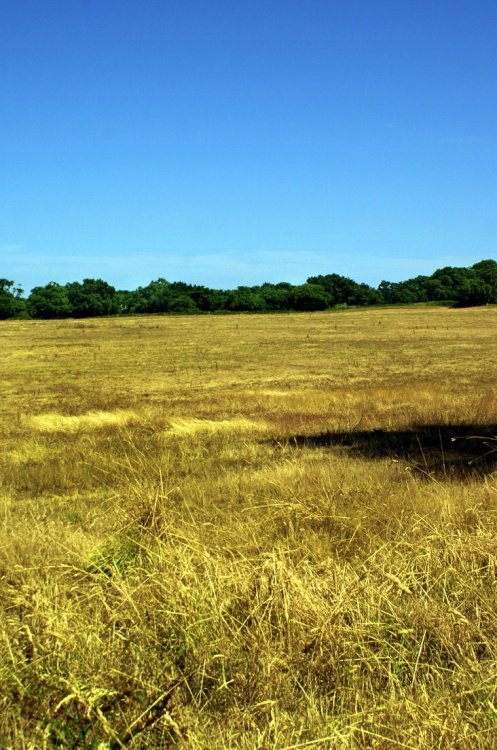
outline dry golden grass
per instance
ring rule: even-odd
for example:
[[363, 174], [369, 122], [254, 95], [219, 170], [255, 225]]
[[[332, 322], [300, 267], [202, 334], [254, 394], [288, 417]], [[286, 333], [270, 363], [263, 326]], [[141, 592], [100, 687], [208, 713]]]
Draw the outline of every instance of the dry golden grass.
[[301, 748], [493, 748], [497, 746], [497, 486], [491, 452], [497, 445], [497, 308], [463, 310], [417, 307], [279, 316], [157, 317], [65, 322], [1, 322], [0, 591], [0, 747], [12, 750], [190, 748], [201, 750], [287, 750]]

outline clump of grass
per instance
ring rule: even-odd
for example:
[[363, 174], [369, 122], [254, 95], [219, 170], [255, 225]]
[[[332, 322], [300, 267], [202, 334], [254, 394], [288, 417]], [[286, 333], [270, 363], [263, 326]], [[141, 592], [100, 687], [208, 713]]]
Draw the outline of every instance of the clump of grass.
[[46, 432], [76, 432], [81, 430], [98, 429], [116, 425], [124, 425], [137, 418], [137, 414], [131, 411], [117, 410], [113, 411], [91, 411], [85, 414], [77, 415], [64, 415], [56, 413], [46, 413], [31, 416], [28, 420], [28, 426], [35, 430]]

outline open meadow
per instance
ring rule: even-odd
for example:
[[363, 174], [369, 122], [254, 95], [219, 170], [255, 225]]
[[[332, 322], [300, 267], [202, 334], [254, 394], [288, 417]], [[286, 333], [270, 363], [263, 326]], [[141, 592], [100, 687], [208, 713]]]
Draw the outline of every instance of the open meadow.
[[497, 307], [462, 309], [414, 307], [304, 314], [148, 317], [55, 321], [6, 321], [0, 323], [0, 747], [12, 750], [97, 749], [289, 750], [299, 748], [497, 748]]

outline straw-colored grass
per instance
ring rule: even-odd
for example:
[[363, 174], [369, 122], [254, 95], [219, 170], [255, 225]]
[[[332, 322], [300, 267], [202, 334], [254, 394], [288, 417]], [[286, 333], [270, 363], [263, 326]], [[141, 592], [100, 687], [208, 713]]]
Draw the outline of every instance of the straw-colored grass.
[[457, 310], [415, 307], [282, 316], [158, 317], [60, 322], [8, 321], [1, 324], [0, 587], [0, 746], [6, 750], [192, 748], [196, 750], [293, 750], [299, 748], [495, 748], [497, 733], [497, 484], [493, 460], [497, 447], [497, 308]]
[[27, 426], [35, 430], [46, 432], [74, 432], [82, 430], [97, 429], [112, 425], [126, 425], [136, 417], [136, 412], [121, 410], [111, 411], [92, 411], [85, 414], [75, 415], [63, 415], [53, 412], [34, 415], [27, 418], [26, 422]]

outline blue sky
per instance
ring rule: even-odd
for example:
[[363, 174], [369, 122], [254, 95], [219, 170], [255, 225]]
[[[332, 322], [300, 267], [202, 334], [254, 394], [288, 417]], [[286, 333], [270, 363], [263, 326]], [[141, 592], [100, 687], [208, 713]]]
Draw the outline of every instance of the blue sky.
[[376, 286], [382, 279], [401, 280], [447, 265], [468, 266], [483, 258], [497, 258], [497, 3], [493, 0], [174, 0], [0, 0], [0, 276], [15, 280], [28, 291], [35, 285], [100, 277], [120, 288], [133, 289], [159, 277], [223, 288], [281, 280], [301, 283], [310, 275], [336, 272]]

